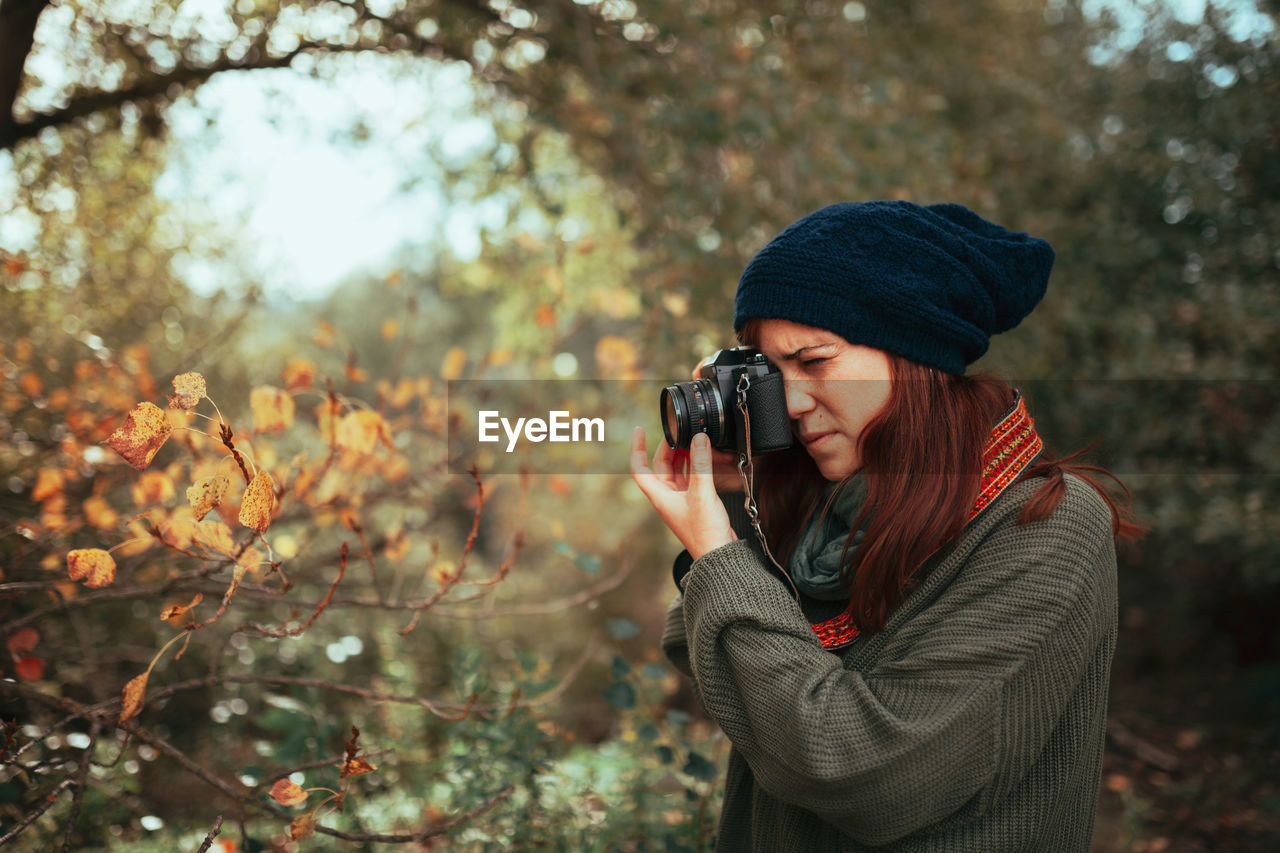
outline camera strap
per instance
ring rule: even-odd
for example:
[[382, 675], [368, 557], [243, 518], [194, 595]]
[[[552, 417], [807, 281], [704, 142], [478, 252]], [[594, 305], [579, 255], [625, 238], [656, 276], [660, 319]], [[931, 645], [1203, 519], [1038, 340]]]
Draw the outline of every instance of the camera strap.
[[770, 550], [760, 524], [758, 507], [754, 497], [754, 468], [751, 450], [751, 432], [748, 402], [748, 390], [750, 386], [750, 377], [745, 369], [740, 375], [736, 389], [737, 407], [743, 418], [745, 450], [738, 455], [738, 470], [744, 485], [744, 507], [764, 554], [777, 569], [790, 587], [796, 600], [799, 601], [800, 595], [787, 570], [780, 565]]

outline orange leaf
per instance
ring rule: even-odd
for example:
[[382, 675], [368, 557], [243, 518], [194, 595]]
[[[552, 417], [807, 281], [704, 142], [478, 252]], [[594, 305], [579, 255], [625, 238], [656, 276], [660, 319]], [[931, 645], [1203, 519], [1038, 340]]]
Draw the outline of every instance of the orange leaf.
[[399, 331], [399, 321], [393, 318], [388, 318], [381, 326], [380, 335], [385, 340], [390, 340], [396, 337]]
[[23, 628], [16, 632], [7, 639], [7, 646], [11, 654], [16, 656], [33, 650], [39, 641], [39, 633], [33, 628]]
[[84, 584], [89, 587], [101, 587], [111, 585], [114, 581], [116, 566], [115, 561], [106, 550], [95, 549], [74, 549], [67, 554], [68, 575], [73, 580], [84, 580]]
[[247, 487], [242, 500], [238, 517], [241, 524], [259, 531], [265, 531], [270, 524], [274, 502], [274, 484], [270, 475], [261, 468]]
[[360, 775], [375, 771], [377, 768], [373, 765], [363, 756], [356, 756], [345, 761], [337, 766], [341, 768], [340, 776], [343, 778], [350, 776]]
[[310, 389], [314, 383], [315, 366], [311, 361], [300, 358], [290, 358], [281, 374], [288, 392]]
[[360, 409], [351, 411], [339, 421], [336, 442], [343, 447], [362, 455], [372, 453], [380, 439], [388, 449], [394, 449], [389, 431], [384, 420], [378, 412]]
[[186, 410], [193, 410], [206, 395], [207, 390], [205, 378], [199, 372], [188, 372], [174, 377], [172, 381], [176, 394], [168, 396], [171, 407], [180, 408]]
[[131, 495], [137, 506], [144, 507], [148, 505], [165, 503], [173, 498], [175, 494], [175, 487], [169, 476], [161, 470], [145, 471], [131, 486]]
[[85, 500], [83, 504], [83, 511], [86, 519], [95, 527], [101, 530], [114, 528], [118, 520], [118, 515], [107, 503], [105, 499], [98, 495], [93, 495]]
[[63, 493], [64, 479], [61, 469], [49, 467], [43, 467], [38, 470], [36, 483], [31, 494], [31, 499], [38, 502], [42, 502], [55, 495]]
[[465, 351], [460, 347], [455, 346], [448, 350], [443, 361], [440, 373], [442, 380], [456, 380], [461, 374], [466, 364], [467, 359]]
[[294, 400], [287, 392], [272, 386], [259, 386], [250, 391], [250, 404], [253, 417], [255, 433], [282, 431], [293, 424], [295, 408]]
[[534, 317], [536, 325], [543, 328], [547, 328], [553, 326], [556, 321], [555, 309], [549, 304], [542, 304], [537, 307]]
[[306, 801], [308, 795], [300, 786], [287, 779], [281, 779], [274, 784], [269, 794], [279, 805], [292, 806], [300, 804]]
[[145, 469], [156, 453], [163, 445], [171, 433], [171, 425], [163, 410], [149, 402], [140, 402], [130, 412], [125, 423], [111, 434], [106, 443], [138, 470]]
[[15, 664], [15, 671], [19, 678], [26, 681], [38, 681], [42, 679], [44, 670], [44, 661], [36, 657], [26, 656], [17, 660]]
[[347, 364], [344, 368], [345, 374], [349, 381], [354, 382], [365, 382], [369, 376], [367, 371], [352, 364]]
[[194, 518], [198, 521], [202, 520], [209, 511], [222, 503], [229, 485], [229, 479], [221, 474], [200, 480], [186, 490], [186, 496], [194, 514]]
[[638, 353], [634, 344], [630, 341], [619, 336], [605, 335], [598, 340], [595, 347], [595, 358], [599, 375], [615, 378], [634, 370], [638, 361]]
[[173, 622], [179, 620], [187, 614], [203, 599], [203, 593], [196, 593], [188, 605], [179, 605], [175, 604], [165, 607], [159, 615], [162, 620]]
[[122, 692], [122, 708], [118, 723], [121, 724], [136, 715], [141, 709], [149, 674], [149, 670], [130, 680], [125, 686]]
[[309, 812], [305, 814], [293, 819], [290, 826], [290, 835], [291, 839], [297, 841], [304, 840], [314, 834], [315, 823], [316, 823], [314, 812]]

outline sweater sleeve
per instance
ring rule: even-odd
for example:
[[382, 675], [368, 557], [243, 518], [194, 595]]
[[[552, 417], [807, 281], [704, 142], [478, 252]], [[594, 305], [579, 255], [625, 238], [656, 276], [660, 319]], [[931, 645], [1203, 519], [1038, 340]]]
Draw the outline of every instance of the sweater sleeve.
[[[863, 844], [885, 844], [941, 821], [972, 801], [980, 812], [990, 802], [997, 774], [1026, 768], [1026, 755], [1041, 748], [1090, 658], [1105, 619], [1097, 615], [1107, 584], [1115, 585], [1109, 510], [1102, 506], [1104, 520], [1095, 506], [1057, 511], [1046, 520], [1017, 528], [1009, 517], [969, 553], [958, 576], [927, 609], [896, 629], [893, 652], [866, 674], [844, 669], [840, 658], [824, 649], [797, 605], [745, 542], [728, 543], [697, 560], [686, 580], [682, 604], [690, 666], [705, 706], [747, 762], [758, 785], [775, 797], [811, 811]], [[1081, 501], [1077, 490], [1063, 505]]]

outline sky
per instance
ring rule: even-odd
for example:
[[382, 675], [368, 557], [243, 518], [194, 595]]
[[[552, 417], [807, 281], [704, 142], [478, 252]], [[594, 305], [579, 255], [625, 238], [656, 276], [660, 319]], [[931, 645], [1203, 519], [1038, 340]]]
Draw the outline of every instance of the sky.
[[[195, 290], [209, 294], [224, 285], [237, 290], [247, 275], [260, 281], [269, 295], [304, 299], [321, 297], [347, 277], [364, 273], [383, 276], [404, 262], [403, 246], [426, 265], [443, 246], [464, 261], [478, 256], [482, 225], [496, 226], [505, 214], [497, 208], [447, 204], [442, 166], [490, 153], [496, 141], [492, 124], [476, 111], [467, 67], [420, 61], [410, 67], [393, 57], [347, 56], [341, 74], [309, 77], [307, 67], [218, 75], [168, 111], [173, 160], [157, 184], [157, 194], [194, 221], [211, 218], [236, 234], [240, 255], [235, 265], [191, 261], [178, 270]], [[1085, 0], [1084, 10], [1093, 16], [1109, 6], [1123, 23], [1132, 22], [1118, 40], [1121, 49], [1139, 40], [1141, 9], [1163, 0]], [[0, 250], [19, 251], [33, 238], [34, 217], [0, 220]], [[28, 62], [50, 91], [57, 90], [60, 58], [52, 41]], [[1179, 19], [1193, 24], [1203, 16], [1205, 0], [1171, 0], [1168, 4]], [[1259, 27], [1251, 0], [1240, 0], [1236, 36], [1246, 38]], [[189, 0], [180, 11], [216, 17], [225, 6], [217, 0]], [[10, 159], [0, 156], [0, 194], [16, 185]]]

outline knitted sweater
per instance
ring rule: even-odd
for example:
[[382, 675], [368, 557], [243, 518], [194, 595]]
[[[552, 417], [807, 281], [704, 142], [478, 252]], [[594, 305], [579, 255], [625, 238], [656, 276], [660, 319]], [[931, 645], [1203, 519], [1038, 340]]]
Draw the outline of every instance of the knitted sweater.
[[929, 558], [923, 581], [888, 619], [884, 628], [836, 651], [825, 650], [800, 607], [746, 536], [695, 560], [668, 612], [662, 647], [675, 666], [692, 677], [698, 697], [732, 743], [717, 851], [982, 851], [1088, 851], [1100, 782], [1109, 673], [1117, 635], [1116, 561], [1109, 508], [1091, 486], [1066, 474], [1066, 495], [1048, 519], [1017, 526], [1017, 512], [1044, 479], [1017, 482], [969, 524], [961, 537]]

